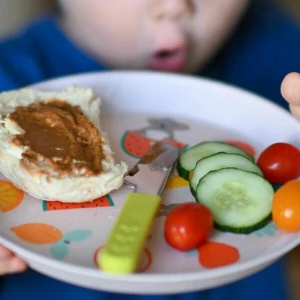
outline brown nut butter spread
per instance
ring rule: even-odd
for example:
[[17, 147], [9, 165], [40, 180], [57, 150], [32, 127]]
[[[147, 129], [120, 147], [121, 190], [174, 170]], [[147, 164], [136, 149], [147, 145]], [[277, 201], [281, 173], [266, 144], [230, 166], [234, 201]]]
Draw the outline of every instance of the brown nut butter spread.
[[18, 124], [25, 132], [17, 135], [13, 138], [13, 143], [19, 146], [28, 146], [28, 149], [23, 153], [23, 157], [35, 164], [39, 164], [40, 158], [43, 160], [43, 165], [47, 165], [54, 170], [64, 174], [69, 174], [73, 172], [74, 168], [82, 171], [84, 175], [96, 175], [102, 172], [102, 165], [101, 163], [104, 158], [103, 147], [103, 140], [98, 130], [94, 125], [84, 114], [79, 106], [73, 106], [62, 100], [55, 99], [45, 102], [35, 102], [25, 107], [18, 107], [7, 117]]

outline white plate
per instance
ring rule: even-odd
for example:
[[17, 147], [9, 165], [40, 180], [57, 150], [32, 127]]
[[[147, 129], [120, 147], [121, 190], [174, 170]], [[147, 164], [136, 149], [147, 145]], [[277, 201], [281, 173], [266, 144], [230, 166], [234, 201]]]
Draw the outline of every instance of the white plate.
[[[141, 272], [126, 276], [112, 276], [97, 269], [94, 262], [94, 254], [104, 243], [128, 191], [125, 187], [106, 198], [102, 207], [61, 209], [57, 204], [55, 210], [46, 210], [45, 203], [30, 197], [16, 194], [11, 186], [4, 181], [0, 181], [0, 242], [8, 246], [26, 260], [33, 269], [50, 276], [70, 283], [95, 289], [115, 292], [149, 294], [186, 292], [214, 287], [243, 278], [264, 268], [288, 252], [300, 243], [300, 233], [288, 234], [280, 231], [271, 223], [263, 229], [248, 235], [240, 235], [215, 231], [210, 239], [215, 248], [221, 243], [231, 247], [233, 262], [224, 266], [209, 267], [207, 257], [202, 253], [200, 263], [197, 251], [183, 253], [170, 248], [165, 242], [163, 236], [163, 226], [167, 209], [175, 203], [193, 200], [187, 185], [179, 181], [174, 172], [163, 195], [165, 208], [155, 220], [152, 234], [146, 246], [141, 264]], [[133, 166], [137, 159], [133, 154], [146, 148], [152, 139], [170, 138], [189, 146], [204, 140], [240, 140], [250, 143], [258, 154], [265, 147], [277, 141], [287, 141], [299, 146], [300, 124], [286, 112], [260, 97], [224, 84], [193, 77], [154, 73], [126, 72], [106, 72], [62, 78], [42, 83], [35, 87], [46, 90], [58, 90], [70, 85], [75, 85], [93, 88], [103, 100], [101, 117], [103, 129], [108, 133], [117, 160], [123, 159]], [[6, 190], [11, 191], [10, 204], [6, 205], [7, 197]], [[141, 136], [141, 129], [145, 129], [146, 137]]]

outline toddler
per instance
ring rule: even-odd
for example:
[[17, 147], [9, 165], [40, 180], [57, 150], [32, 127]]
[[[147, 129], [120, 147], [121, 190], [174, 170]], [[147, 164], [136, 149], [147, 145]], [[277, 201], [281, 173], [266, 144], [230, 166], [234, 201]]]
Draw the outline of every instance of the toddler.
[[[94, 0], [60, 0], [58, 14], [52, 13], [33, 22], [16, 35], [0, 42], [0, 91], [17, 88], [47, 79], [65, 75], [96, 71], [128, 69], [186, 73], [210, 78], [235, 85], [266, 97], [286, 109], [290, 102], [292, 114], [300, 118], [300, 75], [294, 71], [300, 70], [300, 30], [298, 25], [271, 0]], [[123, 295], [89, 290], [54, 280], [28, 269], [24, 272], [26, 264], [8, 249], [0, 246], [0, 293], [0, 299], [44, 299], [146, 299], [208, 299], [212, 300], [227, 299], [235, 300], [260, 299], [280, 300], [289, 299], [285, 281], [285, 271], [281, 261], [250, 277], [215, 289], [178, 295], [162, 296], [143, 296]]]

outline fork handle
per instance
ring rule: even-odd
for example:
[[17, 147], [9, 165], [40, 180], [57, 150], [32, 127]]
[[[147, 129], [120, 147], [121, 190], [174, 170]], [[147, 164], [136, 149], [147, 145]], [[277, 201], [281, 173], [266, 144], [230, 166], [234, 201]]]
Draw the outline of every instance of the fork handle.
[[131, 273], [136, 270], [146, 239], [151, 228], [152, 222], [155, 217], [161, 202], [161, 198], [156, 195], [137, 193], [130, 193], [127, 198], [122, 208], [105, 245], [103, 250], [99, 252], [97, 259], [99, 268], [106, 272], [116, 274], [122, 274]]

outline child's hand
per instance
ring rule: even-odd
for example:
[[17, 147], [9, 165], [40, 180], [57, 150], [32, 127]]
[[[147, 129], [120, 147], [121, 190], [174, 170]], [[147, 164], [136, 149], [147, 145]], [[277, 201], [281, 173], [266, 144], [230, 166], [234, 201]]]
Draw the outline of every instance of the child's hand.
[[26, 265], [21, 259], [17, 257], [8, 249], [1, 245], [0, 246], [0, 275], [2, 275], [14, 273], [21, 272], [25, 270], [27, 266]]
[[296, 118], [300, 119], [300, 73], [292, 72], [294, 73], [289, 73], [284, 79], [282, 82], [281, 87], [281, 91], [282, 95], [285, 99], [290, 105], [290, 109], [292, 113]]

